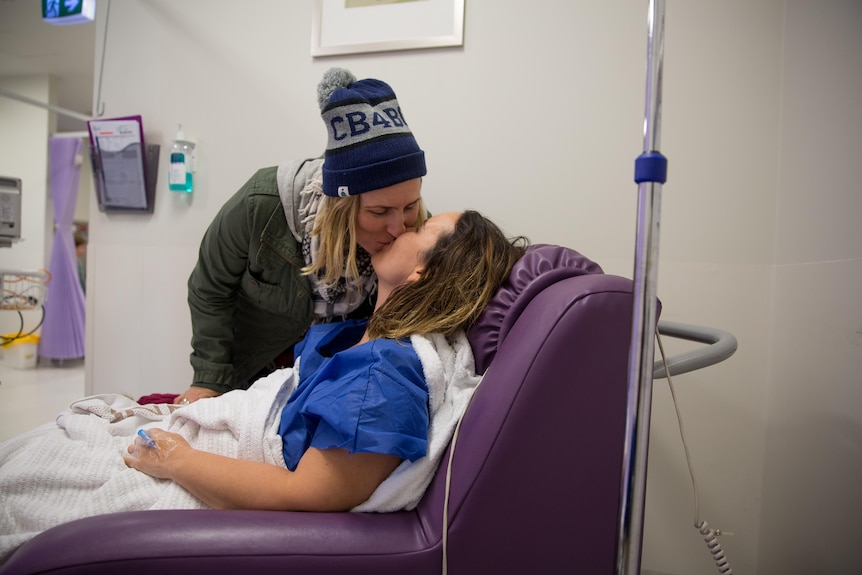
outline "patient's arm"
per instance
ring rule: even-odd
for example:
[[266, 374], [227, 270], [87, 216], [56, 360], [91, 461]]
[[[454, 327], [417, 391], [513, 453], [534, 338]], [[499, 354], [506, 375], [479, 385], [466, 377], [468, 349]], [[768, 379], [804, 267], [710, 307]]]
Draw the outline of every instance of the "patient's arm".
[[126, 464], [155, 477], [172, 479], [210, 506], [219, 509], [249, 509], [315, 511], [347, 511], [367, 499], [381, 482], [398, 466], [401, 460], [395, 456], [369, 453], [350, 453], [342, 449], [308, 449], [294, 472], [270, 464], [235, 459], [193, 449], [180, 436], [153, 428], [150, 433], [160, 447], [156, 449], [139, 446], [130, 447], [130, 452], [139, 453], [140, 457], [125, 456]]

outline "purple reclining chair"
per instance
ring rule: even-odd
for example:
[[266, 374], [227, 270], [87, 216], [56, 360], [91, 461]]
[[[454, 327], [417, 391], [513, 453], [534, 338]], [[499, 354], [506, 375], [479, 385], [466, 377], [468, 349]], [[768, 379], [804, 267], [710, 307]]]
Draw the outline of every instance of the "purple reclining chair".
[[416, 510], [384, 514], [190, 510], [125, 512], [82, 519], [47, 530], [20, 548], [1, 570], [1, 574], [146, 574], [357, 574], [429, 575], [441, 573], [445, 554], [450, 574], [564, 573], [614, 574], [615, 568], [626, 408], [627, 367], [632, 313], [632, 280], [604, 274], [599, 266], [571, 249], [535, 244], [518, 263], [469, 335], [475, 352], [477, 370], [486, 374], [465, 414], [456, 440], [448, 499], [448, 531], [443, 522], [448, 456], [444, 460]]

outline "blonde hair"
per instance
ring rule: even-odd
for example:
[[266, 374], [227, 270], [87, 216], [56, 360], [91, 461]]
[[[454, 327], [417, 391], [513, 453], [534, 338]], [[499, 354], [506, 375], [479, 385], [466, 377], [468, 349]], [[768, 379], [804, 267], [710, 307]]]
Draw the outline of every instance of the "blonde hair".
[[[348, 283], [357, 281], [360, 277], [357, 264], [357, 251], [360, 247], [357, 242], [357, 221], [360, 204], [359, 195], [343, 197], [324, 196], [321, 201], [310, 236], [319, 236], [319, 247], [317, 256], [312, 264], [304, 267], [301, 272], [306, 275], [316, 274], [323, 270], [323, 276], [318, 280], [325, 285], [334, 286], [343, 275]], [[427, 218], [426, 212], [420, 197], [415, 226], [421, 226]]]
[[507, 278], [513, 265], [524, 253], [528, 240], [521, 236], [509, 240], [494, 223], [475, 211], [466, 211], [459, 217], [453, 232], [443, 236], [423, 256], [424, 268], [418, 280], [398, 287], [372, 316], [368, 325], [369, 336], [373, 338], [401, 338], [416, 334], [439, 333], [450, 336], [460, 329], [468, 329], [479, 317], [492, 297]]

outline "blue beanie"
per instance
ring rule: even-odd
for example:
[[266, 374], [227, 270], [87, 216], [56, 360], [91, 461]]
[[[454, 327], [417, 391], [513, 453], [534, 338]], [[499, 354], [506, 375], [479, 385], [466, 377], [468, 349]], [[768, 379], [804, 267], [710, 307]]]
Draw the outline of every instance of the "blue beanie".
[[328, 133], [328, 139], [322, 170], [324, 194], [333, 197], [355, 195], [390, 186], [427, 175], [425, 158], [404, 118], [392, 88], [383, 81], [372, 79], [357, 80], [349, 71], [339, 68], [332, 68], [325, 73], [318, 87], [318, 101]]

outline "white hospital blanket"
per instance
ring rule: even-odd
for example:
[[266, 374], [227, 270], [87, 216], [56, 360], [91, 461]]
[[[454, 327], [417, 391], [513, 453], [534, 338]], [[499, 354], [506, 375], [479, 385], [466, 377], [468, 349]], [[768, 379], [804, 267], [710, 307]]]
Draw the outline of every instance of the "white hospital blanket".
[[293, 370], [288, 367], [258, 381], [247, 391], [236, 391], [176, 409], [165, 406], [141, 406], [125, 396], [110, 394], [89, 397], [76, 401], [51, 424], [44, 425], [0, 444], [0, 564], [17, 547], [40, 532], [53, 526], [84, 517], [113, 512], [155, 509], [191, 509], [207, 507], [175, 482], [154, 478], [126, 466], [122, 457], [139, 428], [162, 427], [182, 435], [196, 448], [229, 456], [284, 465], [281, 438], [277, 434], [280, 412], [294, 386]]
[[[195, 448], [228, 456], [285, 466], [278, 428], [282, 409], [296, 385], [293, 368], [285, 368], [260, 379], [247, 391], [236, 391], [178, 408], [165, 405], [140, 405], [123, 395], [107, 394], [77, 400], [52, 423], [0, 443], [0, 565], [19, 546], [42, 531], [56, 525], [89, 516], [114, 512], [153, 509], [195, 509], [208, 507], [173, 481], [157, 479], [125, 466], [122, 456], [140, 428], [159, 427], [181, 434]], [[473, 356], [465, 335], [461, 334], [451, 344], [441, 336], [416, 336], [411, 339], [422, 363], [428, 385], [431, 414], [428, 455], [412, 463], [403, 462], [356, 511], [390, 511], [415, 507], [431, 480], [458, 420], [480, 378], [474, 374]]]

